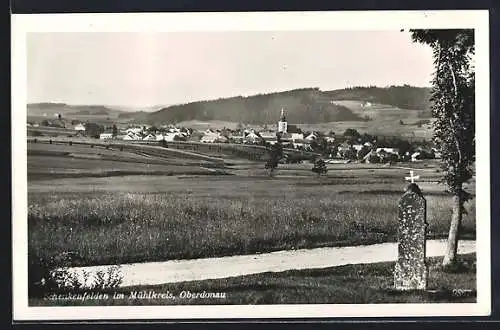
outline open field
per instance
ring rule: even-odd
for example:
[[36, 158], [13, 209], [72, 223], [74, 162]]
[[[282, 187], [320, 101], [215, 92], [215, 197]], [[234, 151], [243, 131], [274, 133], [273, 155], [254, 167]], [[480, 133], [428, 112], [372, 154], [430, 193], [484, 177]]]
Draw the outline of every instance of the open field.
[[[47, 147], [50, 151], [53, 145], [62, 145], [71, 150], [70, 144], [84, 148], [90, 148], [94, 147], [131, 152], [137, 154], [147, 155], [151, 157], [176, 158], [201, 161], [216, 164], [220, 166], [225, 162], [229, 164], [253, 161], [261, 161], [267, 157], [268, 153], [268, 149], [263, 146], [255, 145], [224, 143], [177, 142], [166, 142], [162, 147], [158, 141], [133, 141], [111, 140], [103, 140], [87, 138], [70, 138], [60, 137], [54, 138], [44, 137], [28, 138], [28, 153], [30, 148], [43, 149]], [[316, 153], [300, 151], [292, 149], [284, 148], [284, 154], [291, 155], [305, 159], [311, 159]], [[48, 145], [51, 141], [52, 145]]]
[[[308, 177], [255, 177], [228, 176], [135, 176], [96, 178], [74, 178], [31, 181], [28, 188], [29, 214], [29, 252], [45, 258], [60, 252], [74, 251], [81, 257], [74, 264], [87, 265], [194, 258], [323, 246], [341, 246], [396, 241], [397, 219], [397, 201], [406, 185], [400, 177], [376, 178], [376, 172], [359, 171], [355, 176], [322, 178]], [[444, 193], [442, 186], [429, 182], [421, 184], [428, 206], [429, 237], [438, 238], [446, 237], [450, 218], [451, 198]], [[463, 221], [462, 238], [475, 238], [475, 203], [466, 206], [468, 212]]]
[[[442, 258], [428, 258], [429, 270], [428, 290], [421, 292], [398, 292], [393, 289], [393, 278], [394, 262], [348, 265], [321, 269], [295, 270], [276, 273], [272, 272], [253, 275], [221, 279], [124, 288], [117, 288], [99, 292], [108, 295], [108, 299], [94, 300], [70, 300], [30, 297], [29, 302], [30, 306], [118, 305], [201, 305], [208, 304], [227, 305], [262, 304], [348, 304], [401, 303], [476, 303], [476, 258], [474, 253], [458, 257], [462, 266], [453, 272], [445, 271], [438, 266]], [[134, 299], [133, 292], [153, 292], [159, 294], [170, 293], [173, 298], [153, 299]], [[218, 298], [195, 298], [194, 293], [224, 293]], [[123, 299], [112, 299], [116, 293], [123, 294]], [[187, 292], [191, 293], [192, 297], [187, 296]]]
[[213, 170], [209, 169], [213, 164], [205, 157], [187, 157], [185, 152], [165, 149], [160, 152], [150, 147], [141, 148], [132, 146], [126, 149], [121, 150], [117, 147], [105, 147], [100, 145], [92, 146], [75, 144], [71, 145], [65, 144], [29, 143], [27, 148], [28, 160], [27, 164], [28, 176], [30, 180], [64, 177], [107, 176], [115, 175], [148, 174], [164, 175], [185, 174], [213, 174]]
[[[368, 116], [370, 121], [348, 121], [314, 124], [299, 124], [300, 129], [310, 131], [314, 130], [327, 131], [332, 130], [338, 134], [342, 134], [347, 128], [353, 128], [357, 130], [361, 133], [366, 133], [374, 135], [400, 136], [431, 139], [433, 132], [432, 128], [425, 125], [418, 127], [417, 122], [427, 120], [432, 121], [429, 114], [418, 110], [402, 109], [393, 106], [381, 104], [373, 104], [369, 107], [362, 107], [363, 102], [351, 100], [335, 100], [335, 104], [347, 107], [354, 113], [362, 117]], [[399, 120], [403, 120], [404, 125], [400, 125]], [[423, 114], [427, 114], [427, 116], [422, 117]]]
[[76, 134], [78, 132], [73, 129], [65, 128], [50, 127], [46, 127], [40, 126], [42, 127], [28, 127], [27, 130], [27, 136], [31, 136], [37, 133], [48, 136], [72, 136]]

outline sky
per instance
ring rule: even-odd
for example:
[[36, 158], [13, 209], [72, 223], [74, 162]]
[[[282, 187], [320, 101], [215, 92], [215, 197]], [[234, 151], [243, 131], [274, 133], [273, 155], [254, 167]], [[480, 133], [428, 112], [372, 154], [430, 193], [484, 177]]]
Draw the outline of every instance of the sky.
[[126, 32], [89, 32], [29, 33], [27, 43], [27, 94], [29, 103], [42, 102], [61, 102], [71, 104], [118, 105], [132, 107], [146, 107], [175, 104], [240, 95], [244, 96], [298, 88], [317, 87], [323, 90], [341, 89], [350, 86], [385, 86], [407, 84], [415, 86], [430, 86], [432, 67], [432, 53], [428, 46], [412, 43], [409, 32], [392, 31], [284, 31], [164, 32]]

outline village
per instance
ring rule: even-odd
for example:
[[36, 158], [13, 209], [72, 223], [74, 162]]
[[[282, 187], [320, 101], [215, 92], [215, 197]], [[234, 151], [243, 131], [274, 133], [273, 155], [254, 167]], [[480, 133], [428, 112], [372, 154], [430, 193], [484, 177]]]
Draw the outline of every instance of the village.
[[223, 143], [268, 146], [272, 146], [278, 142], [278, 138], [284, 148], [317, 153], [321, 154], [327, 164], [342, 161], [357, 161], [361, 163], [391, 163], [400, 161], [409, 162], [416, 162], [426, 159], [440, 159], [440, 153], [432, 143], [423, 139], [408, 139], [396, 136], [378, 136], [365, 133], [361, 133], [354, 129], [348, 128], [343, 132], [303, 131], [295, 125], [287, 123], [286, 113], [282, 108], [278, 125], [265, 125], [257, 127], [247, 127], [240, 123], [236, 129], [224, 128], [208, 128], [204, 130], [197, 130], [177, 124], [164, 124], [156, 126], [146, 123], [102, 125], [91, 122], [82, 122], [75, 120], [67, 123], [59, 118], [51, 121], [45, 120], [41, 123], [28, 123], [28, 127], [32, 130], [42, 127], [64, 128], [75, 131], [70, 137], [88, 137], [103, 140], [117, 140], [146, 143], [177, 142], [219, 144]]

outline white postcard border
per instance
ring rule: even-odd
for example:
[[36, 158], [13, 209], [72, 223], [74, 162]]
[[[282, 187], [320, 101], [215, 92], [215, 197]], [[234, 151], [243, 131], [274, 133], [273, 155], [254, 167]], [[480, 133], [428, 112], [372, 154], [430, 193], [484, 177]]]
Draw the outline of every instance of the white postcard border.
[[[387, 11], [341, 12], [205, 13], [141, 13], [119, 14], [36, 14], [12, 16], [12, 187], [13, 299], [13, 320], [93, 320], [148, 319], [290, 318], [345, 317], [444, 316], [476, 316], [489, 315], [491, 310], [490, 219], [489, 100], [489, 19], [487, 10], [464, 10], [459, 11]], [[26, 34], [33, 32], [129, 32], [206, 31], [272, 31], [285, 30], [316, 31], [339, 30], [396, 30], [413, 28], [474, 28], [476, 33], [476, 115], [477, 153], [476, 205], [477, 286], [477, 303], [445, 304], [398, 304], [272, 305], [188, 306], [78, 307], [29, 307], [27, 291], [27, 184], [26, 121]]]

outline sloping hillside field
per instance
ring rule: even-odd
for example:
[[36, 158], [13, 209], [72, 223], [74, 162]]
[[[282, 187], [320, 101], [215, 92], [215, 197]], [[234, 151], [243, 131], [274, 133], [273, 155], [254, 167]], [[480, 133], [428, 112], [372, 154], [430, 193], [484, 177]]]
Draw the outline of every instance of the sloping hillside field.
[[201, 174], [208, 175], [214, 173], [212, 163], [208, 158], [185, 157], [182, 153], [172, 150], [158, 151], [145, 148], [130, 148], [121, 150], [120, 147], [107, 147], [89, 144], [81, 145], [75, 144], [71, 145], [67, 143], [63, 144], [36, 143], [30, 142], [27, 148], [28, 180], [49, 179], [60, 177], [111, 176], [121, 175], [158, 174], [167, 175], [190, 174]]

